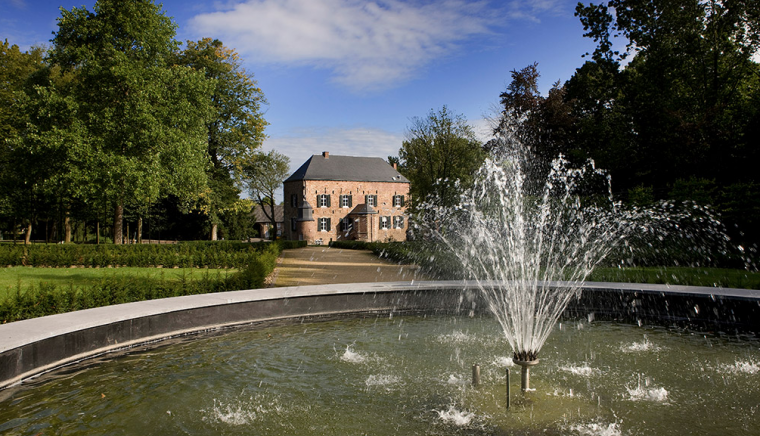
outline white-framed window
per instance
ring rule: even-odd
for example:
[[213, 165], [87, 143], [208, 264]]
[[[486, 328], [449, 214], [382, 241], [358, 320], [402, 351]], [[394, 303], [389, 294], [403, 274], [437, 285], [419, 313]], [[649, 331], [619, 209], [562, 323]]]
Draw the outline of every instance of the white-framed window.
[[397, 208], [403, 207], [404, 205], [404, 196], [402, 195], [394, 195], [393, 198], [393, 206]]
[[331, 230], [330, 227], [330, 218], [319, 218], [318, 223], [318, 230], [322, 232], [327, 232]]
[[390, 224], [391, 222], [390, 217], [386, 216], [380, 216], [379, 219], [380, 219], [379, 228], [382, 230], [386, 230], [390, 229]]
[[352, 196], [350, 195], [341, 195], [340, 197], [341, 207], [344, 208], [348, 208], [352, 207]]
[[377, 205], [377, 195], [366, 195], [365, 198], [365, 202], [367, 206], [376, 207]]
[[330, 195], [328, 194], [321, 194], [317, 196], [317, 206], [320, 207], [325, 208], [330, 207]]
[[394, 216], [393, 219], [393, 228], [396, 229], [403, 229], [404, 227], [404, 217], [402, 216]]

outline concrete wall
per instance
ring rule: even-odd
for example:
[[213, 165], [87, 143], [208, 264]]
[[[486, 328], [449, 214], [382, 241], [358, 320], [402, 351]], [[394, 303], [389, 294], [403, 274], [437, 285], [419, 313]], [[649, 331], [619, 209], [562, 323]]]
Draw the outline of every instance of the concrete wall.
[[[463, 315], [488, 312], [476, 283], [471, 282], [441, 281], [437, 282], [403, 282], [348, 284], [262, 289], [172, 298], [104, 307], [33, 319], [0, 325], [0, 389], [27, 378], [63, 365], [116, 350], [177, 336], [270, 320], [293, 319], [337, 314], [422, 312], [429, 313], [453, 313]], [[736, 330], [760, 332], [760, 291], [659, 285], [586, 283], [582, 298], [571, 303], [566, 314], [570, 316], [593, 316], [597, 319], [607, 319], [669, 325], [674, 323], [694, 328], [729, 331]]]

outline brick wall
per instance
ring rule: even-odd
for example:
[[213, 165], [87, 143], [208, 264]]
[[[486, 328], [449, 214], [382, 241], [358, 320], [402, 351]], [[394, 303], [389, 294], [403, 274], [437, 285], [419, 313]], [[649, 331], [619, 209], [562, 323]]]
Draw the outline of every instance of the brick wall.
[[[377, 182], [325, 181], [306, 180], [284, 183], [284, 194], [285, 238], [293, 240], [305, 239], [311, 244], [318, 243], [328, 244], [331, 240], [354, 239], [369, 241], [405, 241], [408, 227], [408, 218], [405, 211], [409, 200], [409, 183]], [[362, 216], [351, 231], [341, 231], [339, 222], [359, 206], [365, 203], [367, 195], [376, 196], [377, 203], [374, 207], [376, 214]], [[293, 231], [291, 218], [298, 218], [298, 207], [303, 195], [313, 209], [313, 221], [299, 223]], [[330, 230], [319, 230], [321, 217], [329, 219]], [[341, 195], [351, 196], [351, 207], [344, 207], [341, 203]], [[396, 207], [393, 202], [396, 195], [404, 196], [404, 203], [402, 207]], [[319, 195], [329, 195], [329, 206], [320, 205]], [[403, 217], [403, 228], [394, 228], [394, 217]], [[388, 229], [381, 229], [381, 217], [388, 219]], [[294, 195], [297, 200], [294, 207], [292, 200]]]

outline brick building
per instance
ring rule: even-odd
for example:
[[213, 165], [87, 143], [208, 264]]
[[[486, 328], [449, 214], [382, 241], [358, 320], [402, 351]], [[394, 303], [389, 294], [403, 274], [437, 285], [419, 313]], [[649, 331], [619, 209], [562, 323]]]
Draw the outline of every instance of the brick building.
[[341, 156], [331, 156], [327, 151], [320, 155], [314, 155], [307, 161], [284, 182], [284, 221], [286, 228], [283, 237], [293, 240], [306, 240], [310, 244], [325, 244], [337, 240], [386, 241], [405, 241], [408, 224], [406, 209], [409, 192], [409, 181], [381, 158]]

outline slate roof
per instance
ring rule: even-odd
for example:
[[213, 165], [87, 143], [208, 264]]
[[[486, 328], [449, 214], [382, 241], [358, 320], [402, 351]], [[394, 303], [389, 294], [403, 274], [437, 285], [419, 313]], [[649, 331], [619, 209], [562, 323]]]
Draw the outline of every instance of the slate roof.
[[[266, 216], [259, 205], [255, 205], [252, 212], [255, 219], [255, 223], [270, 223], [270, 220]], [[283, 205], [275, 205], [275, 222], [284, 222], [283, 213]], [[267, 212], [269, 212], [269, 206], [267, 206]]]
[[384, 160], [376, 157], [360, 157], [331, 155], [327, 158], [323, 155], [314, 155], [289, 177], [285, 182], [301, 180], [359, 181], [371, 182], [409, 183], [409, 181]]

